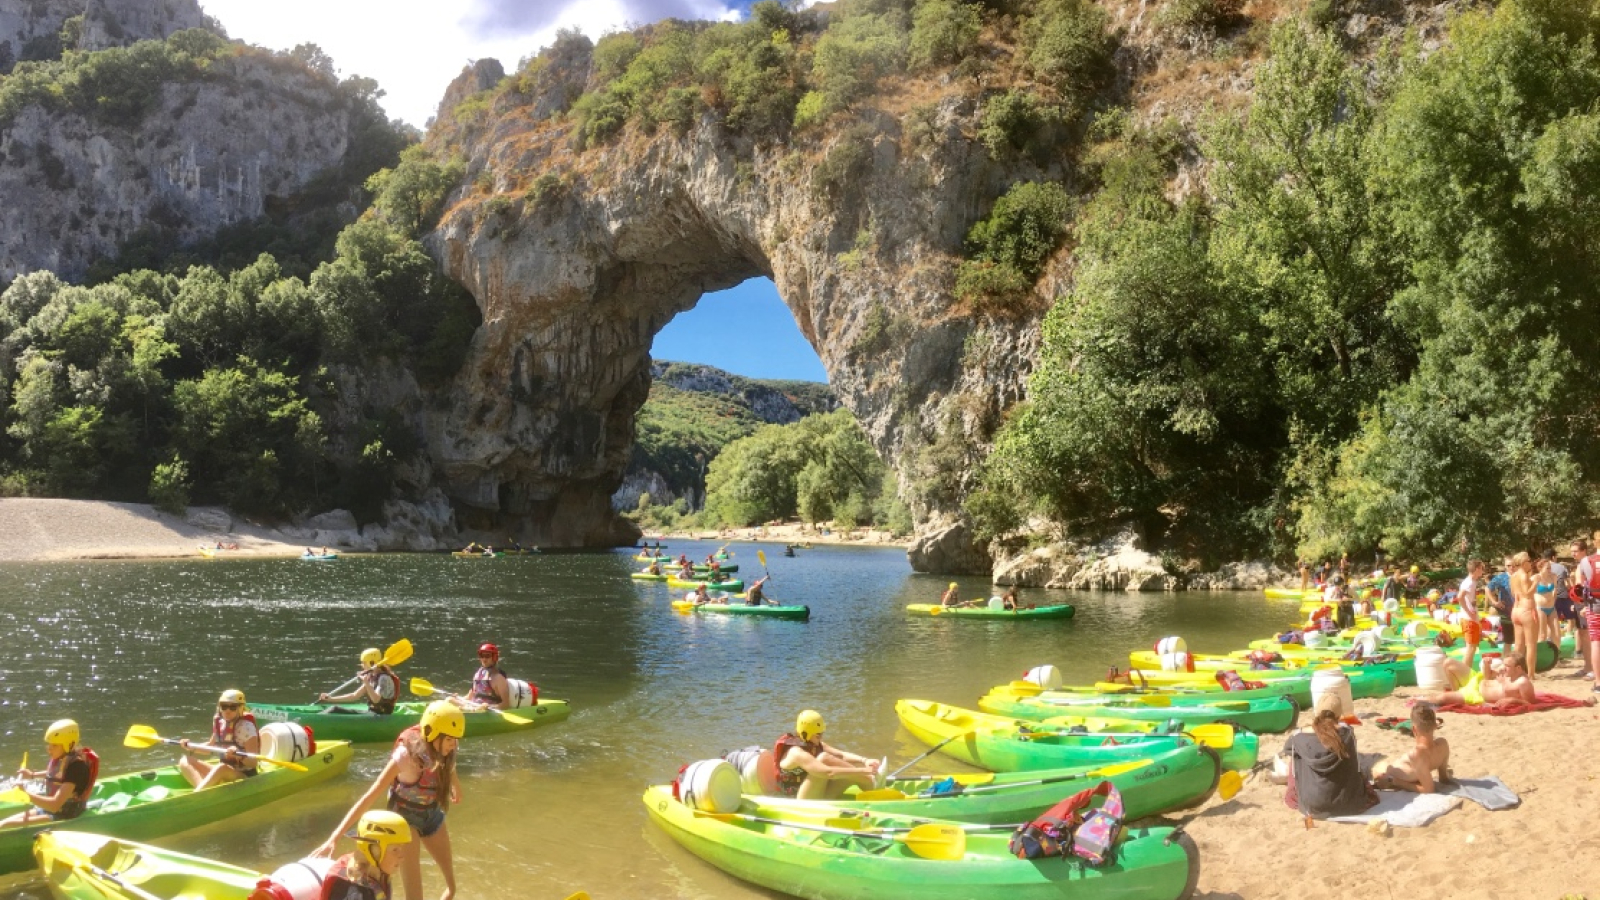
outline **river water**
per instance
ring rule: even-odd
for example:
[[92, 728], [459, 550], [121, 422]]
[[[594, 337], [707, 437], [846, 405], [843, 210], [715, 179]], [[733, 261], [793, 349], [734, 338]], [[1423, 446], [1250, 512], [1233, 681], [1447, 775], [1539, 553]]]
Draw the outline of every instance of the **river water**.
[[[665, 585], [632, 582], [629, 554], [562, 554], [489, 560], [430, 555], [353, 556], [332, 562], [239, 559], [0, 564], [0, 770], [12, 766], [25, 750], [40, 758], [43, 729], [56, 718], [75, 717], [109, 773], [172, 762], [170, 751], [123, 749], [120, 738], [133, 723], [153, 725], [162, 734], [204, 737], [217, 693], [236, 686], [257, 702], [301, 703], [349, 678], [361, 649], [409, 637], [416, 653], [399, 672], [464, 690], [481, 641], [498, 643], [507, 673], [539, 683], [543, 696], [571, 700], [571, 719], [536, 731], [467, 740], [459, 756], [464, 800], [449, 812], [460, 900], [565, 897], [578, 889], [605, 898], [745, 898], [776, 896], [724, 875], [681, 849], [648, 821], [639, 797], [647, 785], [669, 781], [683, 763], [751, 744], [770, 744], [808, 706], [825, 713], [830, 744], [903, 762], [925, 749], [896, 724], [894, 700], [914, 696], [972, 707], [987, 687], [1018, 677], [1031, 666], [1052, 662], [1074, 682], [1090, 682], [1165, 635], [1183, 635], [1196, 650], [1221, 652], [1269, 633], [1295, 617], [1295, 606], [1250, 593], [1133, 594], [1024, 590], [1024, 603], [1072, 602], [1079, 611], [1071, 621], [999, 622], [907, 617], [905, 604], [936, 601], [948, 578], [912, 574], [901, 550], [821, 547], [785, 559], [780, 544], [731, 547], [747, 581], [762, 569], [755, 552], [763, 548], [772, 571], [771, 596], [813, 609], [809, 623], [673, 613]], [[384, 745], [362, 745], [347, 779], [163, 841], [164, 846], [266, 871], [300, 856], [319, 843], [385, 763]], [[43, 884], [17, 875], [0, 880], [0, 900], [45, 898]], [[957, 579], [966, 598], [991, 593], [983, 579]], [[668, 549], [702, 557], [717, 545], [682, 542]], [[442, 883], [426, 860], [427, 896], [438, 897]], [[930, 758], [917, 771], [960, 769]]]

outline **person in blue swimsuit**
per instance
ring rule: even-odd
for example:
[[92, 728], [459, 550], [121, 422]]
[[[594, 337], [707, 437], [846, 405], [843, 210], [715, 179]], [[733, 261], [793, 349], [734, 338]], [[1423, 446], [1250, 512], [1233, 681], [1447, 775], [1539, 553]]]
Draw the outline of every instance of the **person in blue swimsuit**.
[[1551, 559], [1546, 556], [1538, 560], [1534, 585], [1540, 630], [1539, 640], [1549, 641], [1558, 648], [1560, 644], [1559, 623], [1556, 616], [1557, 608], [1556, 600], [1557, 574], [1551, 569]]

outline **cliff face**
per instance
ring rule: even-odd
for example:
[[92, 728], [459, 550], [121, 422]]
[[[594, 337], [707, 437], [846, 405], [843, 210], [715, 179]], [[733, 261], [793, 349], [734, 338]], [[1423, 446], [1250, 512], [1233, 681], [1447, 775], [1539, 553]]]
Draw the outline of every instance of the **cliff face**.
[[[475, 295], [485, 315], [468, 361], [430, 432], [435, 463], [457, 502], [526, 522], [540, 543], [600, 543], [632, 534], [619, 529], [609, 503], [627, 463], [635, 415], [648, 390], [651, 338], [702, 295], [759, 275], [770, 276], [828, 371], [831, 385], [887, 460], [939, 428], [979, 429], [1020, 396], [1037, 337], [1037, 315], [1005, 321], [983, 320], [960, 309], [951, 295], [955, 252], [1005, 176], [978, 145], [962, 136], [978, 110], [972, 102], [950, 97], [936, 107], [934, 140], [909, 150], [899, 118], [864, 110], [865, 127], [811, 155], [782, 146], [749, 146], [706, 121], [680, 138], [662, 133], [646, 144], [590, 150], [579, 167], [570, 166], [566, 129], [537, 115], [550, 91], [570, 91], [570, 82], [548, 77], [549, 89], [492, 112], [493, 120], [464, 140], [470, 185], [493, 185], [460, 198], [429, 241], [449, 272]], [[850, 141], [851, 178], [833, 190], [814, 174], [841, 141]], [[874, 247], [852, 268], [837, 260], [870, 224]], [[525, 191], [533, 176], [558, 172], [558, 183]], [[949, 511], [924, 508], [924, 523]]]
[[[206, 27], [206, 19], [197, 0], [0, 0], [0, 74], [9, 72], [17, 61], [54, 59], [65, 49], [90, 51], [131, 44], [143, 40], [158, 40], [185, 29]], [[73, 43], [63, 40], [63, 29], [71, 19], [78, 19], [77, 28], [65, 36]]]

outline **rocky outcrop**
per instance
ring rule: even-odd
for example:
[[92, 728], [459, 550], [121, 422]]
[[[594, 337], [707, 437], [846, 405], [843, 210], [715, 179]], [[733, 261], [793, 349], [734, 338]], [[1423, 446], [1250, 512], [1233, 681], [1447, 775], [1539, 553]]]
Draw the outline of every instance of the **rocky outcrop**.
[[[9, 73], [16, 62], [55, 59], [66, 49], [89, 51], [129, 45], [142, 40], [160, 40], [180, 30], [205, 27], [209, 24], [196, 0], [0, 0], [0, 74]], [[75, 27], [66, 28], [70, 19]]]
[[1292, 574], [1265, 560], [1226, 564], [1211, 574], [1170, 568], [1165, 561], [1138, 548], [1133, 532], [1124, 532], [1111, 539], [1093, 545], [1082, 545], [1070, 542], [1056, 542], [1017, 555], [999, 558], [994, 564], [994, 584], [1081, 590], [1152, 591], [1199, 590], [1253, 591], [1286, 581]]
[[254, 52], [213, 60], [203, 80], [162, 84], [145, 114], [126, 124], [74, 111], [27, 105], [0, 132], [0, 195], [7, 199], [0, 211], [0, 283], [32, 270], [49, 269], [71, 280], [81, 277], [94, 259], [113, 255], [134, 235], [156, 230], [173, 242], [185, 243], [208, 237], [225, 226], [260, 218], [272, 204], [288, 204], [323, 174], [343, 166], [350, 151], [356, 104], [330, 79], [270, 54]]
[[[465, 187], [427, 243], [447, 270], [476, 296], [484, 317], [463, 372], [439, 405], [448, 411], [430, 431], [431, 456], [457, 506], [527, 523], [541, 543], [599, 544], [622, 534], [607, 500], [621, 483], [637, 410], [648, 390], [651, 338], [704, 293], [769, 275], [828, 372], [830, 385], [861, 422], [870, 441], [892, 463], [912, 455], [935, 434], [961, 433], [963, 446], [977, 447], [997, 422], [1001, 410], [1021, 397], [1037, 338], [1038, 312], [1001, 320], [975, 315], [954, 298], [953, 279], [963, 237], [1009, 178], [973, 139], [980, 106], [967, 96], [946, 96], [929, 115], [931, 138], [912, 143], [897, 116], [863, 108], [861, 127], [800, 151], [784, 145], [750, 145], [707, 116], [681, 137], [662, 129], [649, 141], [588, 150], [579, 166], [571, 161], [569, 123], [538, 116], [552, 101], [543, 94], [498, 91], [489, 120], [450, 132], [467, 160]], [[912, 564], [934, 571], [988, 571], [988, 557], [972, 549], [966, 528], [951, 525], [923, 542]], [[913, 510], [924, 523], [955, 510], [913, 500]], [[848, 266], [839, 261], [865, 229], [873, 240]], [[971, 470], [966, 461], [955, 459], [944, 474], [959, 482]], [[838, 167], [848, 167], [848, 177], [829, 181]]]

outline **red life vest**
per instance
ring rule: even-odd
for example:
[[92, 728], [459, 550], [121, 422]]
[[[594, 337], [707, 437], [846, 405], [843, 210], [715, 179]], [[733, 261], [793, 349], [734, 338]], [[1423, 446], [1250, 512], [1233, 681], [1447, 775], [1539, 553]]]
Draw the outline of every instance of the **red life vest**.
[[1600, 598], [1600, 551], [1588, 557], [1587, 561], [1591, 568], [1591, 573], [1588, 584], [1584, 586], [1590, 598]]
[[783, 761], [791, 748], [799, 748], [818, 758], [824, 750], [821, 741], [807, 742], [787, 733], [775, 741], [773, 752], [773, 764], [779, 791], [786, 796], [795, 796], [808, 775], [803, 769], [790, 770], [783, 768]]
[[59, 819], [67, 819], [74, 818], [83, 812], [97, 782], [100, 762], [97, 754], [91, 748], [78, 746], [58, 759], [50, 761], [46, 771], [45, 780], [47, 784], [59, 784], [63, 782], [62, 776], [70, 762], [81, 758], [89, 769], [89, 780], [84, 789], [65, 802], [55, 815]]
[[433, 748], [422, 737], [420, 724], [404, 729], [397, 738], [394, 747], [405, 749], [419, 765], [421, 772], [417, 781], [409, 784], [403, 782], [397, 777], [389, 792], [389, 799], [407, 806], [424, 809], [436, 807], [439, 802], [440, 779], [433, 765]]
[[[248, 721], [259, 734], [253, 714], [243, 713], [230, 725], [218, 712], [214, 716], [210, 743], [216, 746], [230, 747], [242, 752], [246, 752], [244, 742], [238, 740], [236, 734], [239, 723]], [[256, 767], [256, 760], [252, 758], [245, 758], [235, 767], [240, 771], [253, 771]]]
[[469, 699], [476, 702], [491, 704], [498, 704], [508, 698], [502, 698], [495, 692], [493, 684], [493, 677], [497, 674], [505, 678], [505, 673], [496, 665], [494, 668], [486, 667], [480, 667], [473, 677], [472, 688]]
[[[376, 702], [368, 700], [369, 710], [376, 714], [385, 715], [392, 714], [397, 699], [400, 695], [401, 682], [397, 675], [386, 666], [372, 670], [362, 677], [372, 676], [368, 682], [374, 693], [378, 694], [380, 700]], [[391, 695], [386, 698], [382, 697], [378, 687], [378, 679], [388, 679], [392, 687]]]
[[352, 852], [336, 860], [323, 881], [321, 897], [335, 900], [390, 900], [391, 894], [390, 877], [380, 874], [375, 878], [364, 875]]

